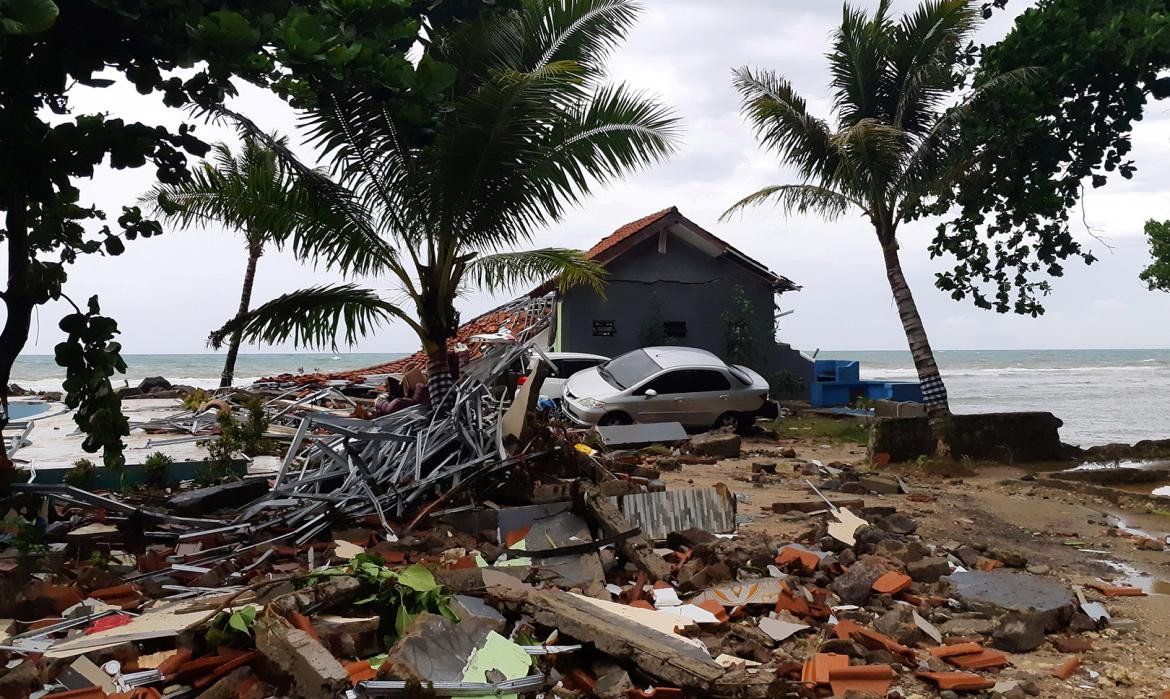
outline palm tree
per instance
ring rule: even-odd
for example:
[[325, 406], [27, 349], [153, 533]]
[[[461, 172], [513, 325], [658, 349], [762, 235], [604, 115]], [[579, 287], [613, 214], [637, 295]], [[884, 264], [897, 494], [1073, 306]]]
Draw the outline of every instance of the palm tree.
[[[416, 74], [452, 81], [432, 134], [412, 133], [394, 120], [379, 97], [364, 91], [330, 96], [305, 117], [312, 141], [334, 164], [331, 178], [300, 164], [281, 143], [267, 142], [306, 187], [343, 217], [346, 225], [306, 236], [300, 252], [356, 275], [389, 277], [410, 311], [352, 284], [293, 292], [239, 316], [216, 332], [265, 342], [330, 343], [343, 323], [349, 341], [369, 327], [396, 317], [414, 330], [428, 356], [428, 384], [436, 410], [447, 411], [454, 400], [446, 359], [447, 346], [459, 324], [455, 299], [473, 287], [494, 291], [555, 277], [561, 285], [601, 283], [601, 269], [578, 251], [558, 248], [518, 250], [537, 228], [560, 219], [567, 207], [582, 200], [597, 183], [606, 183], [668, 155], [675, 147], [677, 120], [667, 108], [624, 85], [605, 83], [605, 59], [633, 23], [639, 9], [632, 0], [529, 0], [522, 8], [471, 28], [429, 38]], [[258, 127], [242, 115], [227, 112], [247, 133], [266, 138]], [[454, 66], [454, 73], [444, 75], [440, 66]]]
[[882, 252], [887, 277], [921, 384], [937, 457], [952, 456], [953, 422], [944, 385], [919, 314], [899, 261], [898, 224], [919, 215], [935, 194], [950, 189], [971, 162], [966, 155], [953, 152], [957, 124], [988, 88], [1005, 81], [1024, 79], [1027, 70], [1006, 74], [986, 83], [948, 110], [942, 107], [961, 85], [960, 61], [963, 48], [977, 26], [979, 11], [971, 0], [928, 0], [896, 22], [888, 16], [890, 1], [882, 0], [872, 18], [847, 4], [828, 53], [836, 128], [812, 114], [787, 79], [771, 71], [734, 70], [734, 83], [742, 97], [742, 110], [754, 127], [760, 141], [800, 174], [801, 182], [766, 187], [737, 202], [722, 216], [770, 202], [796, 213], [813, 212], [831, 220], [858, 209], [872, 225]]
[[[152, 208], [154, 214], [182, 228], [217, 223], [243, 231], [248, 251], [248, 258], [237, 317], [249, 312], [257, 264], [267, 245], [279, 246], [289, 239], [312, 233], [316, 229], [335, 226], [340, 222], [328, 207], [318, 205], [309, 190], [299, 187], [294, 177], [279, 162], [275, 152], [251, 136], [246, 136], [238, 155], [225, 143], [213, 146], [213, 157], [194, 172], [189, 180], [174, 184], [159, 184], [141, 197], [140, 202]], [[220, 387], [231, 387], [241, 341], [241, 332], [230, 333]], [[285, 138], [273, 135], [267, 138], [283, 148], [288, 143]], [[210, 342], [218, 350], [223, 338], [213, 333]]]

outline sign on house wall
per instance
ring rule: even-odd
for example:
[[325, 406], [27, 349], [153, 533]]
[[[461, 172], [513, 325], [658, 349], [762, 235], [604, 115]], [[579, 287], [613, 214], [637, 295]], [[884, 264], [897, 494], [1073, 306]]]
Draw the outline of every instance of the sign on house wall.
[[611, 320], [594, 320], [592, 323], [594, 337], [613, 337], [616, 333], [615, 321]]

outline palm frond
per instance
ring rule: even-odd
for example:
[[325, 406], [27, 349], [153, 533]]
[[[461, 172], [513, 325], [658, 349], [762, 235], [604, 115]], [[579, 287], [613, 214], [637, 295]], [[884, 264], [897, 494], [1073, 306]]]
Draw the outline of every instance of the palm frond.
[[785, 161], [795, 166], [804, 178], [822, 177], [836, 168], [835, 153], [830, 141], [829, 125], [808, 113], [806, 101], [798, 95], [789, 81], [772, 71], [753, 72], [745, 67], [733, 70], [733, 84], [741, 96], [741, 109], [753, 126], [762, 145], [777, 152]]
[[[678, 120], [673, 111], [642, 94], [621, 84], [605, 87], [587, 99], [575, 99], [552, 110], [527, 102], [515, 105], [516, 118], [484, 135], [484, 139], [467, 139], [455, 152], [466, 152], [478, 166], [474, 172], [467, 172], [466, 160], [452, 158], [443, 165], [457, 170], [446, 180], [463, 198], [457, 202], [463, 213], [452, 211], [450, 219], [463, 221], [464, 249], [496, 250], [526, 240], [531, 231], [559, 219], [567, 207], [579, 202], [595, 185], [607, 183], [669, 156], [678, 145]], [[555, 101], [565, 102], [562, 96], [548, 96]], [[475, 180], [460, 180], [460, 176], [475, 176]]]
[[552, 0], [548, 2], [529, 2], [517, 13], [505, 16], [484, 30], [483, 55], [478, 59], [492, 68], [505, 68], [528, 73], [538, 72], [547, 65], [560, 61], [568, 61], [579, 64], [582, 69], [581, 77], [589, 82], [603, 76], [607, 56], [624, 38], [640, 12], [640, 6], [632, 0]]
[[720, 216], [720, 221], [727, 221], [735, 214], [751, 207], [755, 207], [770, 203], [780, 206], [786, 213], [815, 213], [829, 220], [835, 220], [854, 207], [867, 211], [867, 207], [864, 203], [845, 194], [826, 187], [812, 184], [789, 184], [768, 186], [736, 202]]
[[305, 204], [326, 213], [325, 218], [333, 224], [294, 230], [293, 248], [302, 259], [320, 261], [353, 274], [372, 274], [388, 270], [401, 271], [397, 250], [379, 234], [378, 222], [352, 191], [330, 179], [326, 173], [302, 163], [286, 144], [273, 139], [247, 117], [221, 106], [212, 112], [218, 119], [231, 121], [244, 137], [254, 138], [270, 150], [293, 183], [299, 196], [305, 198]]
[[468, 266], [466, 272], [469, 281], [486, 290], [493, 292], [513, 289], [520, 286], [553, 279], [559, 290], [563, 291], [574, 286], [586, 285], [603, 295], [605, 271], [601, 265], [586, 257], [582, 251], [558, 248], [546, 248], [527, 251], [498, 253], [475, 258]]
[[883, 77], [887, 70], [891, 24], [888, 15], [890, 0], [881, 0], [873, 17], [868, 17], [862, 9], [843, 5], [842, 22], [832, 37], [832, 47], [827, 56], [829, 60], [834, 109], [842, 126], [849, 126], [863, 119], [883, 117], [882, 90]]
[[209, 344], [216, 348], [236, 333], [240, 333], [243, 341], [276, 344], [291, 340], [296, 347], [336, 347], [339, 334], [345, 344], [351, 345], [374, 329], [396, 318], [406, 322], [416, 329], [418, 324], [398, 307], [380, 298], [375, 292], [349, 284], [319, 286], [287, 293], [232, 319], [210, 335]]
[[890, 116], [893, 124], [911, 133], [920, 134], [930, 123], [939, 106], [955, 87], [955, 63], [959, 52], [978, 26], [979, 11], [974, 0], [928, 0], [919, 4], [916, 10], [905, 15], [892, 32], [889, 61], [884, 89], [885, 110]]
[[910, 147], [907, 136], [901, 129], [872, 119], [862, 119], [832, 137], [832, 143], [839, 156], [840, 170], [832, 180], [852, 192], [859, 192], [872, 199], [884, 198], [900, 174], [904, 158]]

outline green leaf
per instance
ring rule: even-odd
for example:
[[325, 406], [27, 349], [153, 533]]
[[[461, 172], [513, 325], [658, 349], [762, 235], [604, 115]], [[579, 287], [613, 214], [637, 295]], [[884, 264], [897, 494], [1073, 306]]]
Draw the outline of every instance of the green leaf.
[[405, 633], [407, 629], [416, 616], [408, 612], [404, 606], [399, 606], [396, 613], [395, 620], [395, 628], [398, 637], [402, 637]]
[[421, 93], [427, 95], [439, 93], [453, 84], [456, 74], [456, 69], [452, 65], [434, 60], [429, 55], [425, 55], [420, 59], [415, 73], [416, 89]]
[[198, 35], [205, 41], [225, 51], [235, 53], [242, 53], [254, 47], [260, 38], [260, 33], [252, 27], [244, 16], [236, 12], [228, 10], [216, 10], [200, 20]]
[[240, 612], [235, 612], [230, 615], [228, 622], [230, 628], [245, 634], [249, 634], [249, 628], [248, 623]]
[[450, 606], [448, 602], [444, 600], [437, 604], [438, 611], [441, 615], [450, 620], [457, 623], [461, 621], [459, 617]]
[[418, 592], [426, 593], [436, 590], [438, 586], [432, 573], [425, 567], [419, 564], [414, 564], [398, 573], [398, 583]]
[[105, 237], [104, 244], [107, 254], [113, 256], [117, 256], [121, 254], [125, 251], [125, 243], [118, 237], [113, 235]]
[[0, 0], [0, 26], [6, 34], [34, 34], [46, 31], [53, 26], [59, 14], [59, 10], [56, 4], [51, 0]]

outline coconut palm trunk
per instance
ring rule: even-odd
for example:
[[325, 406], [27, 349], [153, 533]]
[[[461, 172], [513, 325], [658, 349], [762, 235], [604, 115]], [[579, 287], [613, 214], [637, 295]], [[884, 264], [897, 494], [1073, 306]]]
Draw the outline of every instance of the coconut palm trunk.
[[949, 458], [955, 456], [953, 423], [944, 386], [916, 305], [900, 266], [897, 225], [921, 217], [966, 174], [970, 153], [961, 152], [957, 126], [965, 115], [974, 111], [991, 86], [1028, 80], [1029, 68], [1006, 73], [981, 85], [951, 107], [943, 108], [962, 85], [964, 51], [979, 23], [980, 9], [974, 0], [926, 0], [899, 20], [890, 16], [890, 0], [880, 0], [873, 15], [846, 4], [828, 53], [835, 124], [814, 115], [787, 79], [777, 73], [743, 68], [734, 71], [734, 82], [743, 99], [742, 108], [762, 145], [775, 152], [801, 176], [798, 182], [767, 186], [735, 203], [723, 216], [766, 203], [777, 204], [791, 213], [815, 213], [832, 220], [857, 211], [873, 226], [881, 245], [887, 276], [920, 381], [937, 457]]
[[[241, 296], [237, 317], [241, 317], [249, 311], [255, 276], [258, 261], [263, 252], [263, 241], [253, 239], [250, 235], [249, 246], [249, 256], [242, 287]], [[223, 371], [221, 377], [220, 388], [230, 387], [233, 382], [236, 363], [242, 339], [242, 331], [236, 331], [231, 336]]]
[[888, 282], [907, 340], [917, 374], [922, 388], [926, 410], [933, 440], [935, 444], [935, 455], [941, 458], [952, 457], [953, 420], [948, 404], [946, 390], [940, 375], [932, 350], [913, 296], [902, 270], [898, 253], [898, 244], [894, 236], [888, 236], [881, 244]]

